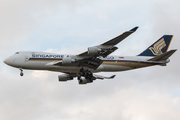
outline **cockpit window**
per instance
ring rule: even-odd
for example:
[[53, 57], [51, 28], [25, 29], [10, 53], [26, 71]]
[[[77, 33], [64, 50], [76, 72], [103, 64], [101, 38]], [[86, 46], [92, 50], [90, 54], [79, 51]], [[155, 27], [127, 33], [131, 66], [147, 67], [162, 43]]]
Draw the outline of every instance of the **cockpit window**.
[[19, 52], [14, 53], [17, 54], [19, 54]]

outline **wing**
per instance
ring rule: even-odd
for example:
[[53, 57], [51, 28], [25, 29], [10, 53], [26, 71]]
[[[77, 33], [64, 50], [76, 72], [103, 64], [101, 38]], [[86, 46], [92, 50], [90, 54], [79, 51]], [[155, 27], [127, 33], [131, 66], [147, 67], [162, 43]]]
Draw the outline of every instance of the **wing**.
[[134, 27], [134, 28], [128, 31], [127, 31], [120, 35], [104, 43], [97, 46], [91, 47], [88, 48], [88, 51], [84, 52], [80, 54], [76, 55], [76, 59], [80, 59], [79, 62], [81, 66], [86, 66], [93, 69], [96, 69], [101, 65], [102, 61], [102, 60], [97, 57], [103, 56], [101, 57], [106, 57], [113, 52], [118, 49], [115, 45], [117, 44], [133, 33], [138, 29], [138, 27]]
[[[134, 28], [128, 31], [127, 31], [120, 35], [102, 44], [97, 46], [91, 47], [89, 48], [97, 48], [102, 50], [98, 56], [106, 57], [107, 56], [119, 48], [115, 47], [116, 43], [117, 44], [133, 33], [138, 29], [138, 27], [134, 27]], [[87, 51], [82, 53], [76, 56], [87, 57], [93, 57], [93, 55], [91, 54], [89, 54], [89, 50]]]
[[100, 75], [94, 74], [93, 73], [93, 77], [96, 79], [103, 79], [101, 80], [106, 79], [112, 79], [117, 75], [113, 75], [109, 77], [105, 77]]

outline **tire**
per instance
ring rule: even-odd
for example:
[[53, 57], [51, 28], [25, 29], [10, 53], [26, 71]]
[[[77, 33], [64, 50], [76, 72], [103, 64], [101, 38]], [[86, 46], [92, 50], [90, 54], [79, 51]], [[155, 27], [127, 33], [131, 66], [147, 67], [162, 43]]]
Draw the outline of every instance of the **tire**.
[[20, 76], [23, 76], [25, 74], [21, 73], [20, 72]]

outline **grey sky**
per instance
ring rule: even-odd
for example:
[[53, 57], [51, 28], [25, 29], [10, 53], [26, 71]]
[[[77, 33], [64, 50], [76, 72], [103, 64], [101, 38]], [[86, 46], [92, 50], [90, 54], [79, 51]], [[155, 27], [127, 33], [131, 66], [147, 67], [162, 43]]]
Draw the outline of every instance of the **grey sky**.
[[[35, 0], [15, 0], [0, 0], [0, 57], [1, 61], [18, 51], [23, 50], [46, 51], [72, 54], [77, 54], [87, 50], [87, 47], [99, 44], [116, 36], [136, 26], [141, 26], [136, 32], [118, 45], [119, 49], [112, 54], [117, 55], [136, 55], [140, 53], [164, 34], [173, 34], [174, 38], [169, 49], [179, 49], [180, 44], [179, 39], [180, 24], [179, 23], [180, 19], [179, 12], [180, 14], [179, 0], [128, 0], [124, 1], [114, 0], [93, 0], [89, 1], [85, 0]], [[66, 82], [58, 82], [57, 76], [62, 73], [43, 71], [24, 71], [25, 77], [19, 77], [19, 70], [8, 66], [1, 62], [0, 65], [1, 74], [0, 87], [0, 119], [5, 120], [10, 120], [14, 119], [21, 120], [82, 120], [102, 119], [107, 120], [113, 119], [114, 120], [157, 120], [161, 119], [166, 120], [180, 120], [180, 97], [179, 50], [171, 58], [171, 62], [165, 67], [157, 66], [124, 72], [110, 73], [99, 73], [108, 76], [116, 74], [116, 78], [112, 80], [96, 80], [93, 84], [79, 85], [77, 80]]]

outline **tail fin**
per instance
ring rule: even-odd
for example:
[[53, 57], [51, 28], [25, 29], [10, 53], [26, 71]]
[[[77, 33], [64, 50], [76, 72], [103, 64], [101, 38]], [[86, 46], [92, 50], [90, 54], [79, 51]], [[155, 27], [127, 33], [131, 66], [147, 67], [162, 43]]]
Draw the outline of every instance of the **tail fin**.
[[160, 55], [166, 52], [167, 52], [168, 49], [170, 44], [173, 37], [173, 35], [165, 35], [162, 37], [153, 44], [140, 54], [137, 56], [155, 56]]

